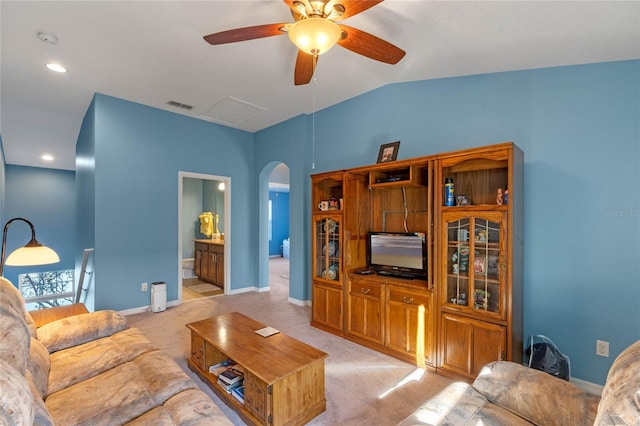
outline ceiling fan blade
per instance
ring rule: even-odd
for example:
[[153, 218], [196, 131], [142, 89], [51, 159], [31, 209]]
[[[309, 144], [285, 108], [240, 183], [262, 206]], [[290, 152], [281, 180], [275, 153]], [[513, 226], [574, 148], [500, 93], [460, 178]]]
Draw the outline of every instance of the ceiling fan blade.
[[341, 24], [339, 25], [346, 37], [338, 41], [339, 45], [351, 51], [375, 60], [390, 64], [396, 64], [405, 56], [406, 52], [390, 43], [364, 31]]
[[289, 23], [276, 23], [272, 24], [267, 24], [234, 29], [211, 34], [203, 37], [208, 43], [214, 45], [238, 42], [243, 41], [279, 35], [285, 34], [285, 32], [281, 29], [291, 24]]
[[303, 85], [308, 84], [313, 76], [317, 63], [318, 56], [311, 55], [299, 50], [298, 53], [295, 66], [294, 79], [295, 85]]
[[333, 7], [340, 4], [344, 8], [344, 12], [340, 16], [336, 16], [335, 20], [339, 20], [346, 19], [362, 12], [382, 2], [384, 0], [335, 0]]

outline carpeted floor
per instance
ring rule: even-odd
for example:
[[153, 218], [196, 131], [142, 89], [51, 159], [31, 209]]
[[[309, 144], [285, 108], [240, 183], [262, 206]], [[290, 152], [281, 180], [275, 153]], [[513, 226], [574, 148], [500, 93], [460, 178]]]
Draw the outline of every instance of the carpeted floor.
[[395, 425], [418, 407], [422, 403], [450, 383], [449, 379], [417, 369], [413, 366], [310, 326], [310, 306], [301, 307], [288, 302], [288, 272], [288, 259], [275, 258], [270, 261], [270, 291], [259, 293], [255, 292], [194, 300], [160, 313], [149, 312], [128, 316], [130, 325], [141, 328], [149, 338], [176, 360], [236, 425], [244, 425], [243, 421], [216, 396], [187, 368], [186, 359], [190, 351], [190, 334], [184, 324], [224, 313], [238, 311], [328, 353], [325, 366], [325, 388], [327, 403], [326, 411], [311, 421], [309, 425], [357, 425], [378, 426]]

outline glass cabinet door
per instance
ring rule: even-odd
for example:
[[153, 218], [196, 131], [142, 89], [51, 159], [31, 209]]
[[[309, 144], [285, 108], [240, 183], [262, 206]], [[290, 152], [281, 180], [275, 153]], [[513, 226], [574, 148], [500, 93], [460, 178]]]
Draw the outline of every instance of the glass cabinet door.
[[334, 282], [340, 282], [341, 264], [341, 249], [340, 245], [341, 225], [340, 217], [319, 217], [314, 219], [314, 278]]
[[504, 242], [505, 241], [504, 214], [500, 212], [474, 215], [468, 214], [445, 214], [445, 258], [444, 285], [445, 305], [454, 305], [460, 309], [467, 309], [480, 313], [488, 313], [501, 316], [504, 308], [501, 304], [503, 297], [506, 273]]

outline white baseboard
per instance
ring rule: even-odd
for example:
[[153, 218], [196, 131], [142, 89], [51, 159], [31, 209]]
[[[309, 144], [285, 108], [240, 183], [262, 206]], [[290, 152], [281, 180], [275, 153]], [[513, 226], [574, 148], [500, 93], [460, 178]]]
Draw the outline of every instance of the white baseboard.
[[307, 301], [297, 299], [290, 297], [288, 298], [288, 302], [298, 306], [303, 306], [303, 307], [307, 305]]
[[[135, 308], [119, 311], [118, 312], [125, 316], [137, 314], [151, 311], [151, 305], [145, 305], [147, 306], [143, 306]], [[171, 301], [167, 302], [167, 308], [178, 306], [180, 302], [176, 300], [175, 301]]]
[[574, 384], [590, 394], [601, 396], [603, 390], [603, 386], [590, 382], [580, 379], [575, 378], [571, 377], [570, 382]]
[[254, 291], [258, 291], [261, 290], [257, 287], [253, 286], [251, 287], [247, 287], [239, 289], [233, 290], [231, 290], [227, 293], [225, 294], [229, 295], [233, 295], [245, 293]]
[[146, 305], [148, 306], [145, 306], [119, 311], [118, 312], [125, 316], [137, 314], [147, 312], [151, 310], [151, 305]]

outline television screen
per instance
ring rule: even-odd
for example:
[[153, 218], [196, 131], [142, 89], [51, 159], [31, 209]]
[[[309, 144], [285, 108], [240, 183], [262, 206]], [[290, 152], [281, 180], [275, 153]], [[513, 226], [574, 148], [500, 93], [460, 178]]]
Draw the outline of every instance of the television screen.
[[389, 271], [412, 275], [418, 277], [426, 277], [426, 233], [409, 233], [369, 232], [368, 247], [369, 267], [379, 271]]

